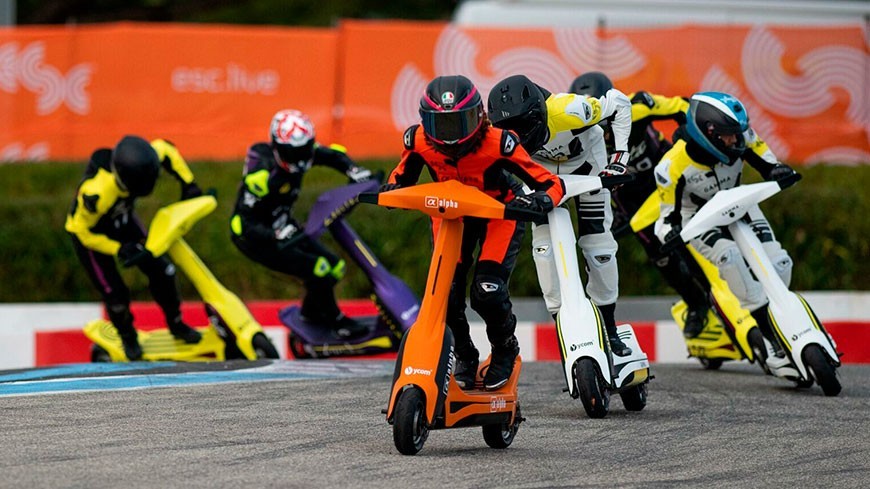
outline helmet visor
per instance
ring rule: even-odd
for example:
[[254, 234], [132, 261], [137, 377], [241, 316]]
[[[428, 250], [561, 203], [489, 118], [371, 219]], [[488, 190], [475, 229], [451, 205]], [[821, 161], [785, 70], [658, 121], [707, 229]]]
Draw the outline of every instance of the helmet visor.
[[435, 111], [421, 110], [422, 125], [426, 134], [437, 141], [450, 144], [460, 142], [475, 133], [481, 123], [481, 114], [479, 106], [474, 106], [463, 110], [455, 111]]
[[278, 156], [278, 164], [286, 171], [303, 170], [307, 170], [310, 166], [312, 162], [314, 151], [314, 143], [311, 139], [309, 142], [299, 147], [295, 147], [289, 144], [274, 144], [275, 151]]

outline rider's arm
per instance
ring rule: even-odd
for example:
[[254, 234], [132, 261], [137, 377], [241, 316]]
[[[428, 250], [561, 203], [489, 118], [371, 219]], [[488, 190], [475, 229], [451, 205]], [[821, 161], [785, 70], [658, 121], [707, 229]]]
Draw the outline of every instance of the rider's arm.
[[689, 106], [688, 101], [682, 97], [667, 97], [642, 91], [632, 95], [631, 100], [631, 117], [633, 122], [637, 122], [645, 120], [663, 120], [668, 119], [676, 121], [679, 124], [685, 124], [686, 118], [686, 112]]
[[[427, 166], [425, 159], [415, 149], [418, 143], [417, 138], [417, 131], [420, 125], [414, 125], [405, 130], [404, 136], [404, 146], [401, 159], [396, 168], [392, 170], [387, 180], [387, 184], [397, 184], [403, 187], [412, 186], [416, 184], [424, 167]], [[425, 144], [424, 140], [419, 142]]]
[[597, 124], [603, 120], [612, 117], [611, 126], [614, 138], [614, 151], [628, 151], [628, 140], [631, 130], [631, 102], [623, 93], [616, 89], [611, 89], [603, 96], [599, 98], [582, 95], [561, 93], [553, 95], [547, 99], [548, 119], [548, 128], [552, 134], [565, 131], [579, 129]]
[[110, 172], [101, 169], [94, 175], [83, 182], [78, 189], [75, 202], [71, 211], [68, 215], [65, 224], [65, 230], [75, 235], [86, 248], [108, 255], [117, 255], [121, 244], [105, 235], [92, 232], [92, 230], [103, 216], [111, 209], [118, 197], [117, 187], [113, 192], [114, 178]]
[[685, 185], [685, 178], [677, 165], [668, 158], [663, 158], [655, 168], [655, 178], [661, 204], [658, 223], [655, 227], [655, 233], [663, 242], [671, 228], [682, 226], [681, 206], [682, 196]]
[[184, 185], [188, 185], [194, 183], [194, 176], [187, 163], [178, 150], [172, 143], [163, 139], [157, 139], [151, 142], [151, 145], [157, 153], [159, 159], [164, 170], [178, 180]]
[[263, 201], [270, 193], [270, 171], [268, 165], [264, 163], [264, 159], [274, 158], [268, 145], [264, 144], [256, 144], [249, 149], [246, 157], [245, 170], [232, 217], [230, 223], [231, 230], [234, 235], [256, 242], [275, 240], [275, 235], [270, 223], [264, 223], [257, 217], [262, 214], [258, 211], [260, 206], [265, 205]]
[[496, 162], [505, 170], [514, 175], [533, 190], [546, 192], [554, 205], [558, 205], [564, 196], [565, 190], [562, 180], [556, 175], [532, 160], [528, 154], [520, 144], [517, 138], [512, 132], [502, 130], [500, 159]]
[[764, 141], [750, 128], [744, 135], [746, 142], [747, 149], [743, 154], [743, 159], [758, 172], [764, 179], [768, 179], [770, 173], [776, 166], [779, 163], [777, 158]]

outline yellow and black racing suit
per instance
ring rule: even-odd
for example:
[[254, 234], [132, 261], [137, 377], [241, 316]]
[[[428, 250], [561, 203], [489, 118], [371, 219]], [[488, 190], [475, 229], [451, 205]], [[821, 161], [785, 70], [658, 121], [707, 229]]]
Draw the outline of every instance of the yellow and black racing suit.
[[[92, 282], [99, 292], [106, 307], [108, 317], [122, 336], [134, 334], [133, 319], [130, 309], [130, 292], [119, 273], [115, 260], [122, 245], [131, 242], [145, 243], [146, 230], [134, 212], [134, 198], [119, 187], [110, 168], [112, 149], [102, 147], [92, 154], [66, 220], [65, 229], [70, 233], [76, 253]], [[180, 300], [175, 279], [176, 268], [166, 256], [142, 260], [136, 266], [147, 275], [151, 294], [162, 310], [168, 325], [173, 326], [181, 321]], [[161, 138], [151, 142], [165, 171], [174, 176], [182, 185], [182, 189], [193, 186], [194, 176], [176, 147]]]

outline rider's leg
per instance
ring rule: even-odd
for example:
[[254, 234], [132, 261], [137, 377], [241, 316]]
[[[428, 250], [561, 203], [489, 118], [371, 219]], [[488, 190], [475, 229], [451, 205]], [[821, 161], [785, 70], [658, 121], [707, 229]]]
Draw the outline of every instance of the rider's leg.
[[166, 255], [149, 260], [144, 260], [138, 264], [139, 269], [149, 278], [149, 289], [153, 298], [161, 308], [170, 332], [174, 337], [182, 340], [186, 343], [198, 343], [201, 339], [201, 334], [183, 322], [180, 310], [180, 296], [177, 286], [175, 266]]
[[126, 356], [130, 360], [138, 360], [142, 355], [142, 350], [138, 340], [137, 333], [133, 325], [133, 317], [130, 311], [130, 293], [119, 272], [113, 256], [99, 253], [84, 247], [76, 237], [71, 236], [77, 256], [84, 267], [89, 278], [97, 289], [105, 306], [107, 316], [118, 332], [123, 344]]
[[561, 305], [561, 295], [557, 269], [554, 255], [553, 254], [549, 225], [536, 225], [532, 224], [532, 254], [534, 263], [536, 267], [537, 275], [545, 304], [550, 314], [555, 317], [558, 312]]
[[488, 389], [497, 389], [504, 385], [512, 375], [516, 359], [519, 353], [519, 346], [515, 335], [516, 319], [512, 312], [512, 306], [508, 290], [508, 283], [519, 252], [524, 232], [524, 225], [513, 221], [492, 220], [486, 223], [486, 230], [475, 270], [471, 290], [471, 306], [484, 320], [492, 353], [490, 363], [484, 379], [484, 386]]
[[615, 320], [615, 305], [618, 295], [618, 268], [616, 258], [618, 246], [610, 230], [612, 222], [612, 213], [609, 203], [610, 198], [608, 189], [603, 189], [594, 195], [583, 195], [574, 200], [577, 206], [579, 233], [578, 244], [582, 251], [588, 275], [587, 294], [592, 302], [598, 307], [608, 334], [611, 351], [618, 356], [631, 355], [631, 349], [617, 336]]

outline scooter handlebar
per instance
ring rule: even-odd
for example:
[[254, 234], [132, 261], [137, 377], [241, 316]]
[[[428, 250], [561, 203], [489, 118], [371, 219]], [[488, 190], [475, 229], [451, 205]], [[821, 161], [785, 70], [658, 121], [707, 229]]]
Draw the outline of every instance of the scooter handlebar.
[[627, 183], [629, 183], [635, 180], [635, 174], [626, 174], [624, 175], [604, 176], [600, 177], [601, 183], [603, 188], [611, 189]]
[[795, 172], [788, 176], [777, 181], [781, 189], [785, 189], [790, 187], [794, 185], [802, 179], [802, 175]]

